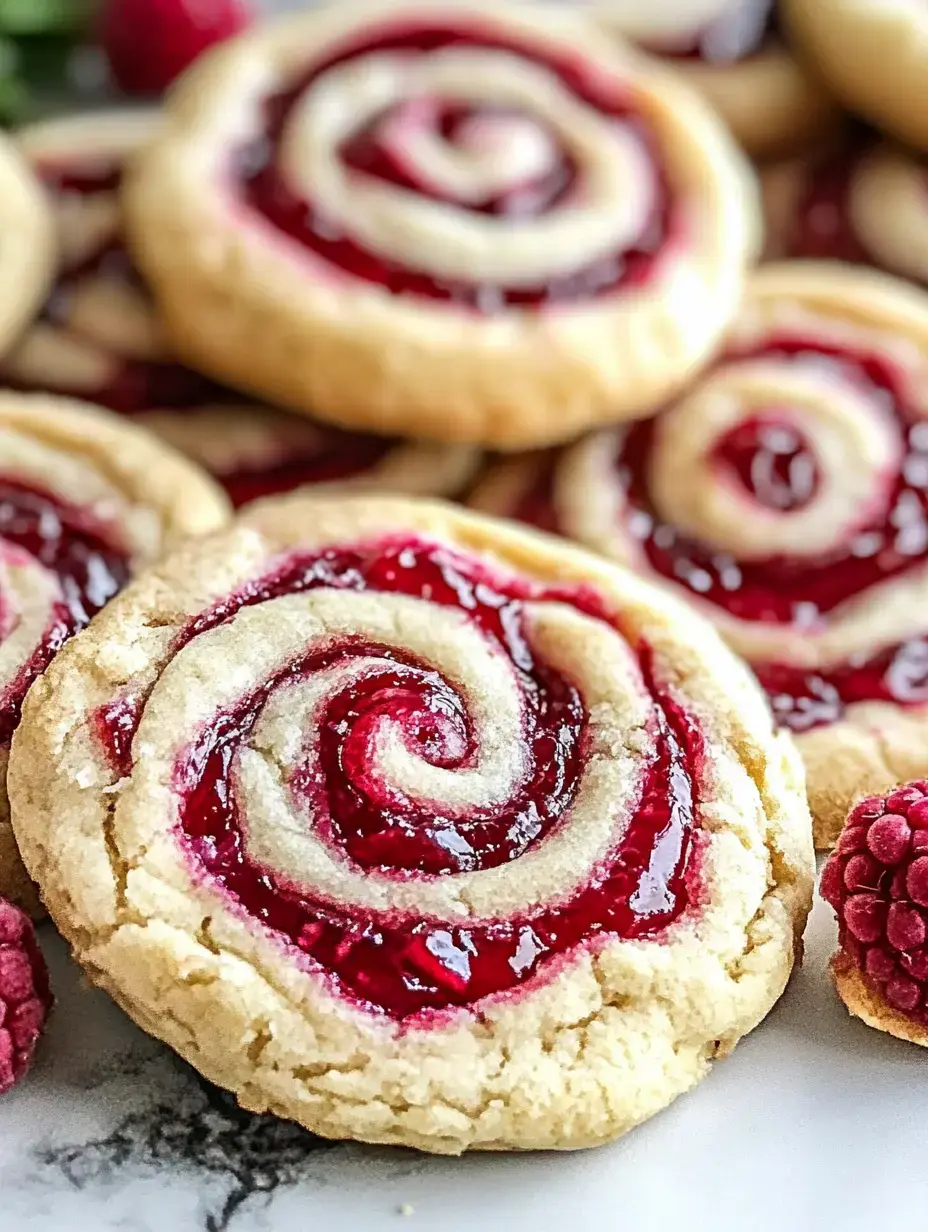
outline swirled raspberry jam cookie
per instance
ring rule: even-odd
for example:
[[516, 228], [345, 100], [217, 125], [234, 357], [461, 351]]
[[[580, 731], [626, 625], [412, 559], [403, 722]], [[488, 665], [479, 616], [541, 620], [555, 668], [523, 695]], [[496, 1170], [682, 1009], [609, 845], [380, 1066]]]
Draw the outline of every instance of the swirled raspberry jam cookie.
[[455, 1153], [468, 1148], [570, 1148], [596, 1144], [626, 1131], [693, 1085], [768, 1011], [786, 984], [811, 898], [811, 834], [800, 763], [789, 736], [775, 734], [761, 692], [709, 626], [669, 595], [566, 544], [448, 507], [394, 498], [302, 498], [259, 503], [235, 528], [182, 551], [139, 579], [66, 648], [28, 697], [9, 767], [16, 831], [51, 911], [86, 969], [138, 1021], [252, 1109], [270, 1109], [322, 1134]]
[[54, 266], [54, 232], [50, 213], [39, 186], [24, 161], [6, 137], [0, 136], [0, 353], [9, 347], [37, 310], [52, 278]]
[[922, 159], [891, 143], [858, 140], [804, 159], [789, 160], [766, 168], [761, 175], [767, 224], [767, 257], [824, 258], [871, 265], [928, 285], [928, 168]]
[[928, 1046], [928, 812], [928, 783], [920, 781], [895, 789], [886, 796], [866, 798], [851, 811], [834, 851], [824, 869], [819, 889], [839, 917], [839, 948], [830, 964], [838, 991], [851, 1013], [870, 1026], [922, 1046]]
[[292, 414], [252, 405], [174, 360], [150, 296], [124, 246], [120, 192], [125, 164], [152, 136], [159, 118], [154, 112], [121, 110], [48, 121], [20, 131], [16, 141], [42, 182], [53, 205], [60, 238], [61, 260], [58, 278], [41, 316], [0, 368], [0, 380], [19, 389], [44, 389], [89, 399], [120, 412], [144, 416], [144, 424], [210, 470], [223, 483], [235, 503], [308, 485], [337, 481], [425, 494], [454, 495], [471, 476], [477, 457], [468, 447], [398, 443], [382, 437], [340, 432]]
[[171, 98], [163, 135], [148, 148], [128, 186], [129, 221], [137, 257], [155, 289], [176, 343], [191, 362], [239, 388], [354, 429], [514, 448], [567, 439], [595, 422], [640, 416], [679, 385], [712, 348], [734, 308], [757, 235], [755, 190], [739, 155], [712, 113], [668, 74], [614, 44], [577, 13], [475, 1], [451, 4], [339, 4], [265, 26], [206, 55]]
[[187, 461], [152, 436], [95, 408], [67, 400], [0, 392], [0, 893], [37, 913], [39, 902], [19, 860], [10, 825], [5, 779], [10, 744], [27, 690], [50, 662], [57, 650], [121, 589], [133, 571], [185, 537], [217, 529], [227, 518], [227, 504], [219, 489]]
[[837, 106], [818, 80], [799, 64], [780, 37], [773, 0], [619, 0], [592, 0], [591, 10], [605, 26], [664, 59], [717, 108], [743, 146], [756, 157], [797, 150], [833, 129], [837, 121]]
[[513, 460], [488, 476], [474, 495], [474, 504], [566, 534], [681, 591], [714, 619], [731, 645], [750, 661], [771, 699], [777, 719], [796, 733], [806, 761], [817, 843], [831, 846], [853, 800], [928, 770], [928, 387], [928, 302], [922, 293], [882, 275], [835, 264], [801, 262], [765, 267], [756, 276], [721, 357], [686, 394], [652, 422], [590, 436], [568, 450]]
[[928, 115], [924, 103], [924, 83], [928, 67], [928, 10], [922, 0], [783, 0], [782, 15], [789, 32], [839, 98], [851, 109], [891, 135], [920, 149], [928, 150]]

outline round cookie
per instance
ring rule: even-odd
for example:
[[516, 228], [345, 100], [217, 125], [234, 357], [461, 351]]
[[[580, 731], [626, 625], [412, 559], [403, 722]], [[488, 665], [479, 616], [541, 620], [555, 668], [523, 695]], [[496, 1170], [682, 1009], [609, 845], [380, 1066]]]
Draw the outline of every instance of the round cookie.
[[627, 0], [593, 0], [590, 9], [605, 27], [665, 60], [718, 110], [744, 148], [755, 157], [781, 156], [804, 147], [832, 130], [838, 122], [838, 106], [819, 80], [797, 61], [780, 36], [774, 0]]
[[40, 188], [21, 157], [5, 136], [0, 135], [0, 353], [8, 348], [37, 311], [52, 277], [55, 263], [54, 231], [50, 214]]
[[176, 344], [193, 364], [259, 396], [355, 429], [513, 449], [563, 440], [596, 423], [642, 415], [679, 386], [712, 349], [733, 310], [759, 233], [755, 185], [736, 148], [710, 109], [669, 74], [625, 47], [608, 44], [595, 24], [570, 11], [463, 1], [441, 4], [341, 3], [264, 26], [205, 55], [172, 94], [162, 135], [148, 148], [128, 186], [129, 225], [136, 255], [155, 289]]
[[39, 914], [40, 903], [19, 859], [10, 826], [5, 780], [10, 743], [26, 692], [63, 643], [78, 630], [124, 585], [135, 569], [148, 564], [185, 537], [215, 530], [228, 518], [228, 505], [222, 493], [198, 469], [152, 436], [92, 406], [50, 397], [0, 393], [0, 874], [0, 894]]
[[781, 723], [795, 732], [805, 759], [817, 845], [831, 846], [853, 800], [928, 771], [928, 382], [928, 302], [923, 293], [880, 274], [838, 264], [799, 262], [764, 267], [756, 274], [721, 358], [675, 403], [653, 422], [597, 433], [562, 452], [504, 463], [475, 490], [473, 504], [559, 531], [676, 589], [711, 616], [732, 646], [753, 665]]
[[120, 190], [125, 164], [154, 134], [160, 115], [151, 111], [121, 109], [46, 121], [19, 131], [15, 140], [50, 196], [59, 233], [61, 257], [57, 281], [41, 315], [0, 367], [0, 381], [19, 389], [42, 389], [85, 398], [120, 412], [144, 416], [145, 426], [188, 454], [221, 480], [235, 503], [305, 485], [336, 481], [420, 494], [454, 495], [465, 485], [478, 460], [470, 447], [406, 443], [332, 430], [299, 416], [250, 404], [173, 359], [157, 312], [123, 244]]
[[870, 265], [923, 284], [928, 284], [928, 168], [921, 158], [893, 143], [863, 139], [847, 142], [805, 158], [788, 160], [763, 169], [761, 177], [766, 219], [766, 256], [771, 259], [790, 257], [839, 260]]
[[800, 763], [789, 736], [774, 733], [761, 692], [707, 624], [661, 590], [564, 543], [446, 506], [395, 498], [289, 498], [259, 503], [233, 529], [182, 550], [136, 581], [59, 657], [29, 696], [10, 766], [15, 829], [52, 913], [85, 968], [136, 1020], [251, 1109], [272, 1110], [324, 1135], [455, 1153], [471, 1148], [573, 1148], [597, 1144], [630, 1129], [699, 1081], [771, 1007], [787, 982], [812, 895], [811, 832]]
[[839, 97], [849, 107], [891, 135], [920, 149], [928, 150], [928, 113], [924, 105], [924, 83], [928, 67], [928, 12], [922, 0], [782, 0], [782, 16], [789, 33]]

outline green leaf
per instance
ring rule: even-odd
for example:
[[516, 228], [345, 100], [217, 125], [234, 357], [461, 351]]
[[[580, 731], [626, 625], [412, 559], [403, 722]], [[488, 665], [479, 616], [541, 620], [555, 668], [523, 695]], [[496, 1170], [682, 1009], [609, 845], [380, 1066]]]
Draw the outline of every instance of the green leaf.
[[87, 28], [96, 5], [93, 0], [0, 0], [0, 31], [16, 36], [50, 33], [76, 33]]

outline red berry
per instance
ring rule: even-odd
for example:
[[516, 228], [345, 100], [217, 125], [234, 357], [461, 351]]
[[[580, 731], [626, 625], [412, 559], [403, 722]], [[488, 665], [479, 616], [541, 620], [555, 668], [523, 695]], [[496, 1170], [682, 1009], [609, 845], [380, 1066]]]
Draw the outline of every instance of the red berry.
[[902, 861], [908, 852], [912, 837], [912, 831], [905, 817], [897, 814], [889, 814], [874, 821], [869, 828], [866, 840], [868, 849], [877, 860], [886, 865], [895, 865]]
[[921, 988], [917, 981], [901, 976], [890, 980], [886, 985], [885, 992], [887, 1000], [897, 1009], [909, 1013], [917, 1007], [921, 998]]
[[870, 985], [896, 1010], [928, 1025], [928, 884], [928, 783], [920, 781], [896, 789], [883, 798], [873, 797], [863, 801], [852, 810], [835, 849], [823, 871], [819, 890], [838, 915], [840, 943], [847, 956], [864, 972]]
[[919, 949], [925, 943], [927, 932], [923, 916], [917, 909], [904, 902], [898, 901], [891, 904], [887, 917], [886, 930], [887, 940], [894, 949], [901, 952], [907, 952]]
[[880, 900], [874, 893], [858, 893], [852, 895], [845, 904], [844, 919], [847, 928], [858, 941], [865, 943], [874, 943], [882, 937], [886, 923], [887, 909], [886, 903]]
[[116, 83], [125, 92], [135, 94], [156, 94], [161, 92], [203, 52], [215, 44], [233, 36], [248, 26], [253, 18], [247, 0], [105, 0], [100, 19], [100, 39]]
[[928, 856], [921, 855], [914, 859], [907, 869], [906, 878], [906, 886], [908, 893], [912, 900], [922, 906], [928, 906]]
[[844, 868], [844, 884], [849, 891], [877, 889], [879, 877], [882, 870], [880, 864], [872, 856], [857, 853], [850, 858]]
[[38, 946], [32, 924], [23, 912], [4, 899], [0, 899], [0, 1096], [13, 1087], [28, 1071], [52, 1003], [46, 966]]

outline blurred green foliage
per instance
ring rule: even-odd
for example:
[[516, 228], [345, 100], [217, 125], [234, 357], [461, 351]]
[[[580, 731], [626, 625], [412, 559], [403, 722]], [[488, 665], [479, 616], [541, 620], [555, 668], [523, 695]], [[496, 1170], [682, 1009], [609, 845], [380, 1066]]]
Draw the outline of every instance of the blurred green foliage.
[[76, 44], [88, 37], [98, 0], [0, 0], [0, 124], [8, 125], [22, 122], [68, 94], [69, 87], [69, 61]]

